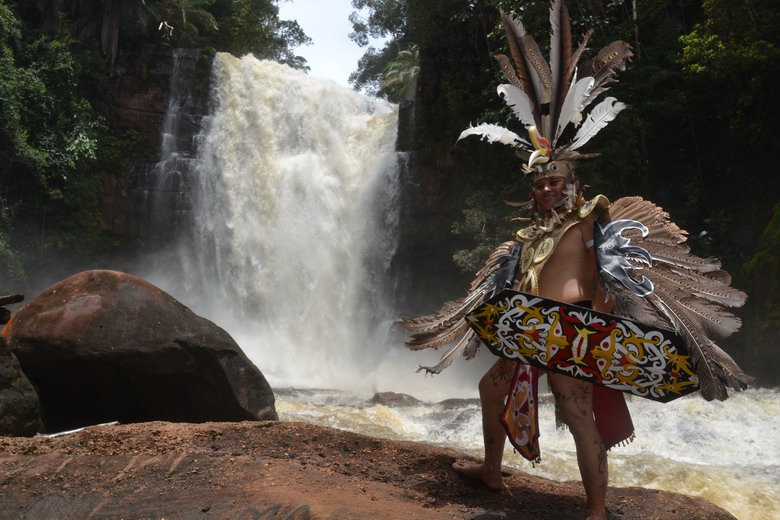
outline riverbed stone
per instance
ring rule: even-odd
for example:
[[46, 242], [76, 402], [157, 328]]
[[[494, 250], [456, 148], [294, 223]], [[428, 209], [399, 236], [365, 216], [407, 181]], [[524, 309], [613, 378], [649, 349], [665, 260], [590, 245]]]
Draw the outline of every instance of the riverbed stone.
[[389, 406], [411, 406], [420, 404], [420, 401], [414, 397], [408, 394], [392, 392], [376, 392], [370, 401], [373, 404], [379, 404]]
[[146, 281], [120, 271], [93, 270], [76, 274], [48, 288], [16, 312], [3, 331], [25, 374], [38, 389], [46, 431], [53, 432], [108, 422], [132, 423], [159, 420], [179, 422], [233, 421], [277, 419], [273, 392], [265, 378], [226, 331], [210, 321], [197, 315], [170, 295]]

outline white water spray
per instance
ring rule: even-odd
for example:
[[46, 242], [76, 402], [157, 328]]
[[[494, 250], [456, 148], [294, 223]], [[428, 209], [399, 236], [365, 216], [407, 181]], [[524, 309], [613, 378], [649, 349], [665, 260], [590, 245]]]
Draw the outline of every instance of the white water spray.
[[[398, 116], [396, 105], [368, 97], [328, 81], [314, 79], [279, 63], [219, 53], [214, 60], [212, 80], [212, 114], [206, 118], [196, 157], [187, 163], [191, 222], [176, 244], [152, 258], [142, 276], [170, 293], [197, 312], [227, 330], [275, 388], [332, 388], [365, 395], [378, 391], [404, 392], [431, 400], [475, 395], [478, 377], [490, 361], [486, 354], [478, 363], [459, 363], [433, 379], [414, 372], [418, 366], [436, 364], [439, 351], [412, 352], [402, 347], [403, 336], [392, 324], [397, 317], [392, 305], [399, 277], [388, 272], [398, 246], [401, 173], [409, 165], [395, 150]], [[176, 152], [164, 161], [180, 160]]]
[[[732, 395], [726, 402], [708, 402], [695, 394], [663, 404], [636, 397], [628, 399], [637, 437], [629, 445], [613, 448], [609, 454], [610, 486], [658, 489], [702, 497], [728, 510], [741, 520], [775, 520], [780, 517], [780, 453], [776, 448], [780, 442], [780, 394], [779, 390], [750, 390]], [[476, 399], [459, 402], [427, 403], [405, 406], [388, 406], [356, 399], [352, 395], [325, 392], [291, 391], [277, 395], [277, 409], [282, 420], [299, 420], [385, 438], [415, 441], [456, 448], [478, 457], [484, 456], [480, 406]], [[574, 442], [569, 431], [556, 428], [552, 395], [543, 392], [540, 400], [541, 464], [531, 465], [506, 443], [504, 464], [538, 476], [558, 481], [580, 481]]]
[[[303, 73], [274, 62], [221, 54], [215, 58], [212, 82], [214, 111], [205, 124], [194, 180], [193, 232], [178, 251], [186, 303], [228, 330], [274, 386], [353, 388], [368, 378], [385, 354], [392, 315], [389, 307], [387, 271], [398, 244], [399, 172], [395, 145], [397, 126], [397, 107], [328, 82], [311, 79]], [[170, 273], [158, 282], [167, 286]]]

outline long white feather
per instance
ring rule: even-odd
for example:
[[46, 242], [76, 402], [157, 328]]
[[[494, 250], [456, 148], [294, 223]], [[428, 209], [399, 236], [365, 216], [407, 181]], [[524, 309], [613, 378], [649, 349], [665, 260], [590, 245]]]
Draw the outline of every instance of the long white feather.
[[567, 124], [572, 122], [579, 124], [578, 118], [582, 119], [581, 113], [584, 108], [583, 103], [595, 81], [593, 77], [587, 77], [577, 80], [575, 71], [573, 80], [565, 99], [561, 109], [553, 145], [555, 148], [555, 142], [563, 131]]
[[458, 141], [470, 135], [477, 135], [491, 143], [497, 142], [511, 146], [518, 147], [522, 144], [527, 147], [531, 147], [530, 143], [522, 138], [517, 134], [505, 128], [498, 125], [486, 123], [482, 123], [476, 126], [471, 126], [467, 129], [461, 132]]
[[588, 115], [587, 119], [575, 136], [570, 145], [565, 147], [569, 150], [575, 150], [582, 146], [586, 143], [611, 121], [616, 117], [616, 115], [627, 106], [623, 103], [618, 101], [613, 97], [608, 97], [598, 104], [593, 109]]
[[502, 96], [505, 102], [513, 111], [516, 117], [523, 123], [526, 128], [537, 125], [537, 122], [534, 120], [532, 104], [526, 93], [521, 89], [514, 85], [510, 84], [502, 84], [497, 87], [498, 96]]

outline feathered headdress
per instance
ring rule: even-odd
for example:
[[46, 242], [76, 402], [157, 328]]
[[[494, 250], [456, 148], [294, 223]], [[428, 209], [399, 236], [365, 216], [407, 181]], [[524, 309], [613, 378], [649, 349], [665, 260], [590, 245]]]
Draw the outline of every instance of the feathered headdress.
[[630, 45], [622, 41], [615, 41], [604, 48], [593, 58], [578, 68], [578, 62], [593, 31], [588, 31], [577, 49], [573, 52], [571, 25], [567, 9], [562, 0], [553, 0], [550, 7], [551, 38], [549, 64], [543, 57], [536, 41], [528, 34], [520, 21], [501, 12], [501, 19], [508, 38], [512, 59], [503, 54], [495, 56], [508, 83], [499, 85], [497, 91], [528, 131], [529, 139], [525, 139], [508, 129], [494, 124], [484, 123], [464, 130], [458, 140], [471, 135], [478, 135], [490, 142], [500, 142], [514, 147], [522, 158], [528, 161], [523, 171], [540, 175], [554, 175], [556, 170], [540, 166], [551, 161], [572, 161], [597, 155], [583, 154], [577, 151], [611, 121], [627, 106], [610, 96], [603, 100], [584, 117], [584, 110], [615, 80], [614, 75], [625, 68], [625, 62], [633, 56]]

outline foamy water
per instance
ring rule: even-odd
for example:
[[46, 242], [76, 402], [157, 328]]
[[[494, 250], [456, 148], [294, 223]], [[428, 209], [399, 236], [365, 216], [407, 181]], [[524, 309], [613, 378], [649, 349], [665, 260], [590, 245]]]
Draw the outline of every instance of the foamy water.
[[[727, 510], [741, 520], [774, 520], [780, 517], [780, 391], [760, 389], [737, 394], [725, 402], [708, 403], [695, 394], [663, 405], [635, 397], [628, 402], [636, 428], [636, 440], [627, 446], [613, 448], [610, 453], [610, 485], [616, 487], [634, 486], [675, 492], [702, 497]], [[478, 400], [469, 399], [457, 404], [422, 403], [409, 406], [391, 406], [369, 403], [370, 397], [335, 391], [282, 389], [277, 392], [277, 408], [281, 420], [303, 421], [389, 439], [419, 441], [458, 449], [482, 457], [481, 415]], [[579, 480], [574, 444], [568, 431], [556, 429], [551, 395], [542, 398], [540, 413], [542, 463], [533, 466], [506, 446], [504, 464], [535, 475], [559, 481]]]

